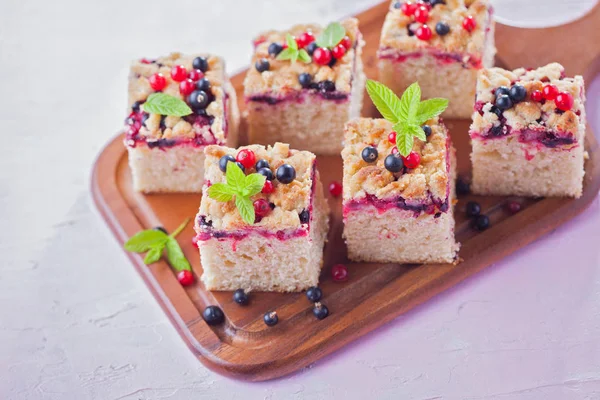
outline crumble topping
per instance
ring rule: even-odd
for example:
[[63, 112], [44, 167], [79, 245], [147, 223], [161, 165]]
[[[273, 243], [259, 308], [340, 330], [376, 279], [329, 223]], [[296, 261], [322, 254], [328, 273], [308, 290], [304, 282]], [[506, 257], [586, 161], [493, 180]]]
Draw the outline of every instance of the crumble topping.
[[[512, 131], [532, 130], [537, 131], [553, 131], [559, 136], [571, 136], [578, 141], [578, 131], [585, 115], [584, 104], [585, 99], [583, 78], [579, 75], [572, 78], [564, 77], [564, 67], [557, 63], [552, 63], [536, 69], [527, 69], [521, 68], [511, 71], [500, 68], [482, 69], [478, 75], [476, 101], [476, 109], [473, 115], [473, 122], [471, 126], [471, 132], [486, 136], [488, 131], [493, 135], [497, 132], [501, 132], [500, 137], [508, 133], [507, 126]], [[528, 91], [525, 99], [498, 115], [494, 107], [496, 89], [502, 86], [509, 88], [514, 85], [521, 85]], [[559, 92], [569, 92], [573, 97], [573, 105], [570, 110], [564, 111], [559, 110], [553, 100], [534, 101], [531, 94], [535, 91], [541, 91], [545, 85], [553, 85], [557, 87]]]
[[[346, 30], [346, 34], [354, 45], [332, 67], [320, 65], [313, 61], [307, 64], [300, 61], [293, 63], [289, 60], [278, 60], [268, 52], [269, 45], [273, 43], [284, 44], [287, 32], [296, 37], [305, 32], [311, 32], [317, 38], [324, 28], [318, 25], [312, 24], [295, 25], [286, 31], [269, 31], [261, 33], [254, 41], [255, 45], [255, 51], [252, 58], [251, 67], [248, 71], [244, 83], [244, 93], [246, 98], [268, 94], [280, 97], [302, 90], [298, 77], [302, 73], [309, 73], [315, 82], [329, 81], [334, 82], [336, 91], [350, 94], [352, 86], [354, 59], [361, 56], [364, 43], [358, 28], [358, 20], [354, 18], [349, 18], [340, 23]], [[259, 72], [254, 66], [259, 59], [267, 59], [271, 67], [267, 71]]]
[[[413, 17], [405, 15], [401, 9], [402, 0], [392, 0], [383, 26], [378, 56], [382, 58], [395, 55], [399, 52], [416, 52], [424, 50], [455, 54], [460, 54], [464, 63], [479, 64], [483, 56], [486, 43], [486, 34], [494, 23], [491, 16], [492, 10], [488, 0], [450, 0], [434, 5], [429, 12], [429, 17], [426, 24], [432, 30], [432, 37], [428, 40], [420, 40], [415, 33], [422, 24], [414, 21]], [[475, 29], [470, 32], [463, 28], [462, 23], [467, 16], [472, 16], [476, 22]], [[449, 32], [443, 36], [436, 33], [436, 25], [439, 21], [448, 25]]]
[[[161, 139], [171, 139], [190, 140], [196, 138], [203, 143], [217, 143], [225, 141], [226, 123], [224, 119], [224, 105], [228, 93], [231, 89], [225, 75], [224, 62], [220, 57], [204, 54], [185, 55], [175, 52], [167, 56], [158, 58], [154, 60], [143, 59], [134, 61], [131, 66], [129, 77], [128, 102], [130, 115], [126, 123], [133, 136], [149, 142], [157, 142]], [[166, 81], [166, 87], [160, 92], [176, 97], [185, 101], [185, 97], [180, 93], [179, 82], [174, 81], [171, 76], [171, 67], [182, 64], [188, 72], [193, 70], [192, 61], [198, 56], [207, 58], [208, 68], [202, 75], [209, 80], [213, 101], [207, 106], [203, 115], [193, 114], [184, 117], [164, 116], [143, 112], [143, 104], [150, 94], [155, 92], [149, 82], [149, 78], [157, 73], [162, 74]]]
[[[432, 132], [425, 143], [415, 137], [413, 151], [420, 155], [420, 164], [414, 169], [409, 169], [403, 173], [392, 173], [385, 168], [384, 160], [391, 152], [395, 145], [389, 142], [388, 136], [392, 129], [392, 122], [382, 119], [359, 118], [346, 123], [345, 136], [345, 146], [342, 153], [344, 163], [343, 174], [344, 202], [351, 200], [356, 200], [370, 195], [382, 200], [396, 200], [399, 196], [406, 200], [416, 200], [423, 201], [428, 200], [429, 196], [442, 201], [446, 199], [449, 179], [447, 168], [448, 146], [448, 136], [446, 128], [437, 117], [425, 123], [430, 127]], [[376, 147], [378, 152], [377, 160], [371, 164], [366, 162], [361, 158], [361, 153], [365, 147], [371, 145]]]
[[[236, 149], [215, 145], [207, 146], [204, 151], [206, 156], [205, 167], [205, 183], [199, 213], [215, 229], [221, 231], [228, 231], [246, 229], [252, 227], [275, 231], [301, 227], [300, 214], [304, 211], [312, 212], [311, 207], [314, 173], [315, 155], [307, 151], [290, 150], [289, 145], [277, 142], [274, 146], [249, 145]], [[269, 194], [259, 193], [252, 197], [253, 201], [262, 198], [267, 200], [271, 205], [272, 210], [259, 221], [249, 225], [243, 221], [233, 201], [225, 202], [220, 202], [209, 197], [207, 193], [208, 187], [212, 184], [226, 181], [225, 174], [219, 169], [219, 159], [226, 154], [235, 157], [241, 149], [248, 149], [254, 152], [257, 160], [266, 160], [274, 174], [278, 167], [284, 164], [288, 164], [295, 168], [296, 178], [290, 184], [285, 184], [273, 179], [274, 191]], [[245, 174], [256, 172], [254, 168], [245, 170]], [[197, 233], [203, 227], [197, 226]]]

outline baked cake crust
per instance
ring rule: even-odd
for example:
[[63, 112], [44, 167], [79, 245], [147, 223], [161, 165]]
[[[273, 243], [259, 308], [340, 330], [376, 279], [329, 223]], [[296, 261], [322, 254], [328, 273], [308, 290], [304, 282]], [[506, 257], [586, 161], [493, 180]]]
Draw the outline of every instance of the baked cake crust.
[[[383, 119], [360, 118], [352, 120], [346, 125], [345, 138], [345, 146], [342, 152], [342, 157], [344, 161], [344, 201], [356, 200], [371, 195], [383, 200], [391, 200], [401, 197], [407, 200], [427, 200], [431, 194], [433, 198], [443, 201], [447, 199], [448, 193], [449, 172], [447, 167], [448, 159], [448, 136], [445, 128], [437, 117], [425, 123], [433, 130], [426, 143], [414, 138], [413, 151], [420, 155], [420, 163], [418, 167], [401, 174], [393, 174], [384, 167], [384, 158], [390, 154], [395, 145], [389, 142], [388, 137], [389, 133], [393, 131], [391, 122]], [[378, 160], [373, 163], [366, 163], [361, 156], [361, 152], [366, 146], [375, 144], [378, 151]]]
[[319, 65], [315, 62], [305, 63], [298, 61], [293, 63], [288, 60], [279, 60], [269, 55], [268, 48], [271, 43], [285, 43], [286, 34], [297, 36], [304, 32], [312, 32], [316, 38], [325, 28], [315, 24], [306, 24], [296, 25], [285, 31], [277, 31], [273, 30], [262, 33], [253, 41], [257, 43], [251, 65], [255, 64], [257, 60], [264, 58], [269, 60], [270, 66], [269, 71], [259, 72], [254, 68], [250, 68], [244, 82], [244, 96], [249, 97], [268, 94], [279, 97], [284, 97], [291, 93], [302, 90], [298, 77], [300, 73], [310, 73], [316, 82], [328, 80], [335, 83], [336, 92], [350, 94], [352, 86], [354, 59], [364, 44], [358, 28], [358, 19], [350, 18], [341, 22], [352, 42], [357, 44], [346, 51], [342, 58], [338, 60], [333, 67]]

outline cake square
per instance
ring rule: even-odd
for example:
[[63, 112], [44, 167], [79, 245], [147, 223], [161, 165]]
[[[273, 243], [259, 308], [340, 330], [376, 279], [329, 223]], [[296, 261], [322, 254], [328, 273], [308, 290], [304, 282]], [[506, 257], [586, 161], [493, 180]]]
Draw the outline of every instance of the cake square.
[[[230, 290], [296, 292], [317, 285], [323, 262], [323, 249], [328, 230], [329, 211], [316, 165], [316, 155], [306, 151], [291, 150], [288, 144], [277, 143], [273, 146], [250, 145], [242, 147], [238, 150], [222, 146], [212, 145], [205, 148], [205, 180], [202, 198], [195, 225], [196, 236], [203, 268], [202, 281], [208, 290]], [[261, 192], [251, 197], [254, 207], [257, 211], [254, 223], [246, 223], [237, 207], [235, 199], [224, 202], [209, 197], [209, 188], [213, 185], [227, 181], [223, 168], [232, 168], [237, 166], [227, 159], [248, 151], [253, 153], [252, 161], [245, 170], [246, 174], [254, 173], [257, 169], [268, 178]]]
[[[204, 148], [209, 144], [237, 145], [239, 114], [235, 93], [225, 73], [224, 61], [217, 56], [204, 54], [187, 55], [173, 53], [153, 60], [143, 59], [134, 61], [131, 66], [129, 77], [128, 103], [129, 113], [125, 123], [125, 145], [128, 151], [134, 190], [142, 192], [201, 192], [204, 161]], [[153, 93], [162, 93], [185, 101], [193, 113], [184, 116], [164, 115], [144, 111], [144, 104]]]
[[493, 11], [488, 0], [459, 0], [433, 1], [419, 6], [413, 2], [393, 0], [383, 26], [378, 53], [379, 81], [400, 95], [411, 83], [418, 81], [424, 98], [442, 97], [449, 99], [449, 105], [443, 116], [447, 118], [470, 118], [474, 102], [477, 72], [483, 68], [493, 66], [495, 52]]
[[[347, 121], [360, 115], [362, 106], [365, 78], [361, 56], [364, 44], [356, 19], [350, 18], [339, 23], [345, 31], [346, 38], [331, 50], [316, 49], [316, 40], [324, 29], [317, 25], [297, 25], [286, 31], [269, 31], [262, 34], [256, 39], [252, 63], [244, 82], [244, 93], [248, 114], [249, 139], [251, 143], [272, 144], [278, 141], [288, 143], [293, 148], [308, 150], [317, 154], [339, 154], [341, 150], [344, 125]], [[310, 62], [280, 60], [276, 58], [286, 45], [287, 34], [294, 36], [299, 45], [307, 51]], [[322, 65], [330, 55], [331, 61], [326, 65]]]
[[[406, 163], [400, 171], [393, 173], [385, 167], [385, 160], [388, 156], [395, 157], [395, 145], [388, 140], [393, 124], [387, 120], [363, 118], [354, 120], [348, 123], [345, 130], [345, 146], [342, 152], [343, 162], [343, 212], [344, 228], [343, 233], [348, 249], [348, 257], [354, 261], [394, 263], [454, 263], [459, 246], [454, 237], [453, 205], [455, 196], [454, 187], [456, 176], [455, 152], [446, 128], [437, 116], [426, 123], [427, 142], [414, 138], [413, 152], [419, 155], [420, 160], [416, 168], [408, 169]], [[366, 148], [376, 148], [376, 154], [367, 162], [363, 157]]]
[[565, 77], [564, 68], [557, 62], [535, 69], [518, 69], [510, 71], [499, 68], [483, 69], [478, 76], [476, 105], [470, 130], [472, 148], [472, 191], [478, 194], [489, 195], [515, 195], [536, 197], [557, 196], [580, 197], [583, 189], [584, 163], [585, 154], [584, 145], [586, 119], [584, 82], [581, 76]]

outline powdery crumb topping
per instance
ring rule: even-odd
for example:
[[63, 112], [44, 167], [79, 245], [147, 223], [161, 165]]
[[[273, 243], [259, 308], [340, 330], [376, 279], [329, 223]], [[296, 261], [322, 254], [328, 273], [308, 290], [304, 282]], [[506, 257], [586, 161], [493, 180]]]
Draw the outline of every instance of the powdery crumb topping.
[[[234, 149], [222, 146], [212, 145], [205, 148], [205, 182], [199, 213], [212, 223], [214, 229], [227, 231], [244, 229], [250, 226], [275, 231], [301, 227], [299, 213], [310, 208], [313, 180], [313, 166], [316, 159], [315, 155], [307, 151], [290, 150], [288, 144], [277, 143], [272, 146], [250, 145]], [[225, 175], [220, 169], [218, 164], [221, 157], [228, 154], [234, 156], [242, 149], [250, 149], [255, 153], [257, 161], [263, 159], [267, 160], [274, 175], [279, 165], [288, 164], [296, 169], [296, 179], [287, 185], [273, 179], [274, 191], [268, 195], [260, 193], [252, 197], [252, 201], [263, 198], [275, 205], [274, 209], [259, 222], [252, 225], [246, 224], [242, 219], [233, 201], [225, 203], [214, 200], [208, 196], [207, 191], [210, 184], [226, 181]], [[257, 172], [253, 168], [245, 171], [246, 174]]]
[[[515, 84], [521, 85], [527, 89], [527, 98], [513, 107], [503, 112], [503, 116], [506, 120], [505, 124], [515, 131], [526, 129], [543, 129], [562, 133], [577, 134], [584, 110], [584, 82], [581, 76], [570, 78], [564, 77], [564, 67], [556, 62], [539, 68], [529, 70], [522, 68], [511, 71], [500, 68], [491, 68], [481, 70], [478, 75], [477, 86], [476, 103], [485, 103], [482, 107], [482, 112], [474, 111], [471, 132], [488, 132], [492, 127], [500, 124], [499, 118], [492, 110], [492, 106], [495, 100], [495, 90], [501, 86], [510, 87]], [[548, 84], [555, 85], [562, 92], [568, 92], [573, 96], [574, 104], [571, 110], [561, 112], [557, 109], [554, 101], [535, 102], [531, 98], [531, 93], [536, 90], [542, 91], [543, 87]]]
[[166, 116], [163, 129], [160, 125], [161, 116], [157, 114], [150, 114], [144, 125], [140, 129], [139, 133], [150, 140], [183, 138], [184, 139], [192, 139], [197, 135], [203, 137], [206, 142], [225, 141], [224, 110], [225, 93], [231, 89], [226, 87], [227, 83], [223, 59], [214, 55], [202, 54], [185, 55], [175, 52], [167, 56], [158, 58], [149, 63], [136, 60], [132, 63], [129, 76], [128, 101], [129, 108], [136, 102], [144, 102], [150, 94], [155, 92], [150, 85], [148, 79], [156, 73], [160, 73], [165, 77], [167, 84], [163, 93], [185, 100], [179, 90], [179, 83], [171, 79], [171, 68], [176, 65], [183, 65], [189, 73], [192, 69], [192, 60], [199, 56], [206, 57], [208, 64], [208, 69], [204, 75], [211, 83], [211, 89], [214, 99], [206, 109], [208, 115], [214, 117], [211, 125], [193, 125], [186, 121], [184, 117]]
[[[408, 25], [414, 33], [422, 24], [414, 21], [413, 17], [405, 15], [400, 8], [395, 8], [394, 4], [403, 2], [398, 0], [392, 0], [389, 11], [386, 17], [382, 30], [379, 53], [380, 58], [400, 52], [414, 52], [422, 50], [432, 50], [455, 54], [464, 54], [463, 62], [478, 62], [482, 59], [486, 42], [486, 34], [494, 23], [491, 14], [492, 10], [488, 0], [467, 1], [463, 0], [446, 0], [446, 4], [437, 4], [429, 12], [429, 17], [427, 24], [432, 31], [432, 38], [426, 41], [418, 39], [415, 34], [410, 37]], [[462, 27], [463, 20], [469, 15], [473, 17], [477, 24], [473, 31], [469, 32]], [[435, 27], [438, 22], [444, 22], [449, 25], [450, 30], [448, 34], [441, 36], [436, 33]]]
[[[383, 200], [395, 200], [400, 196], [407, 200], [426, 200], [430, 193], [435, 199], [445, 200], [447, 196], [447, 188], [449, 180], [447, 169], [447, 143], [448, 135], [445, 126], [436, 118], [426, 122], [433, 130], [426, 143], [415, 137], [413, 151], [420, 153], [421, 161], [418, 167], [403, 174], [393, 174], [384, 167], [384, 158], [390, 154], [395, 145], [389, 142], [388, 136], [392, 129], [392, 125], [389, 121], [382, 119], [359, 118], [352, 120], [345, 125], [345, 146], [342, 150], [344, 201], [357, 200], [364, 197], [368, 194]], [[378, 160], [373, 163], [367, 163], [362, 159], [361, 152], [368, 144], [376, 147], [378, 151]]]
[[[323, 66], [313, 62], [307, 64], [300, 61], [293, 63], [289, 60], [277, 60], [268, 54], [268, 48], [271, 43], [284, 44], [287, 32], [296, 37], [307, 31], [312, 32], [316, 39], [325, 27], [313, 24], [296, 25], [286, 31], [268, 31], [261, 34], [255, 39], [256, 46], [252, 61], [244, 82], [244, 93], [246, 97], [269, 94], [282, 97], [302, 89], [297, 77], [302, 73], [310, 73], [315, 82], [329, 80], [335, 83], [336, 91], [350, 93], [352, 85], [354, 58], [361, 56], [362, 48], [364, 44], [358, 28], [358, 20], [354, 18], [349, 18], [340, 23], [346, 30], [346, 34], [356, 46], [350, 49], [346, 53], [333, 67]], [[270, 70], [259, 73], [254, 66], [256, 61], [263, 58], [267, 59], [270, 64]]]

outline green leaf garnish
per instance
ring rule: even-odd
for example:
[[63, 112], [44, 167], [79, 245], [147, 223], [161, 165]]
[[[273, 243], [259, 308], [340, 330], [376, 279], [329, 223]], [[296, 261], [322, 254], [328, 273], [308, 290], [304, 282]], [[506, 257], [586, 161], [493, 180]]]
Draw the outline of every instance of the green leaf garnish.
[[418, 82], [411, 84], [402, 95], [400, 99], [399, 97], [383, 84], [372, 80], [368, 80], [366, 85], [367, 91], [371, 99], [378, 110], [384, 118], [394, 124], [393, 128], [396, 132], [396, 145], [401, 156], [408, 156], [412, 150], [415, 136], [422, 141], [426, 141], [426, 136], [421, 126], [427, 121], [441, 114], [448, 107], [448, 100], [441, 98], [434, 98], [420, 102], [421, 90]]
[[303, 49], [298, 49], [297, 43], [293, 36], [289, 32], [286, 36], [286, 42], [288, 46], [287, 48], [280, 52], [276, 59], [279, 60], [291, 60], [292, 64], [299, 60], [305, 63], [310, 63], [312, 60], [308, 53]]
[[211, 198], [220, 202], [227, 202], [235, 199], [235, 205], [243, 220], [249, 224], [253, 224], [255, 220], [255, 215], [253, 203], [250, 197], [260, 192], [265, 184], [266, 176], [256, 173], [245, 175], [238, 165], [232, 162], [228, 162], [226, 170], [226, 182], [212, 184], [208, 189], [208, 196]]
[[185, 269], [191, 271], [191, 267], [175, 237], [180, 234], [188, 224], [190, 219], [188, 218], [174, 231], [169, 235], [159, 230], [153, 229], [144, 230], [137, 233], [125, 242], [124, 246], [125, 250], [138, 253], [148, 252], [144, 259], [144, 264], [151, 264], [157, 262], [161, 257], [166, 247], [167, 251], [167, 258], [171, 267], [178, 272]]
[[157, 92], [150, 95], [142, 106], [143, 110], [148, 113], [158, 114], [168, 116], [176, 116], [180, 117], [192, 114], [191, 108], [182, 100], [176, 97], [161, 92]]
[[317, 46], [320, 47], [330, 48], [335, 46], [346, 36], [346, 31], [344, 27], [338, 22], [331, 22], [326, 28], [317, 38], [316, 41]]

